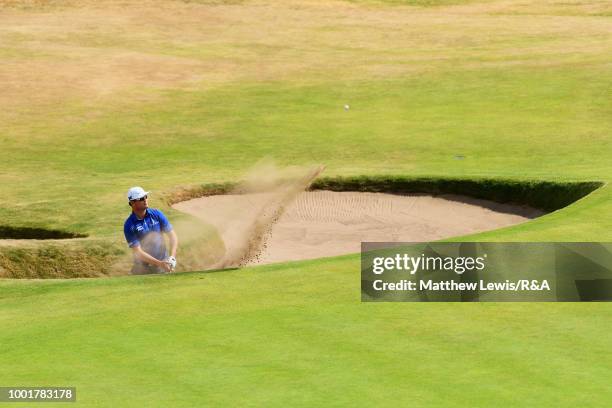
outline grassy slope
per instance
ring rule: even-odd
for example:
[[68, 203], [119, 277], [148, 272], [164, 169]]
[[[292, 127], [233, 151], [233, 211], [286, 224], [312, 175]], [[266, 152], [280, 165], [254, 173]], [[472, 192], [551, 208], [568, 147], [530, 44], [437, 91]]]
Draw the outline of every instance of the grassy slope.
[[[607, 18], [583, 16], [607, 10], [564, 5], [558, 14], [550, 1], [526, 10], [523, 4], [498, 6], [499, 2], [455, 16], [437, 8], [434, 14], [334, 7], [273, 8], [243, 6], [181, 13], [137, 12], [161, 32], [98, 13], [108, 23], [101, 32], [87, 31], [87, 13], [56, 17], [72, 24], [59, 31], [51, 21], [57, 14], [13, 15], [0, 51], [27, 80], [13, 90], [11, 64], [1, 67], [8, 89], [1, 97], [0, 142], [5, 158], [0, 165], [0, 216], [6, 224], [57, 227], [120, 240], [116, 230], [126, 213], [122, 190], [138, 182], [158, 192], [176, 185], [234, 179], [262, 155], [272, 155], [282, 164], [325, 162], [331, 174], [409, 174], [609, 181], [612, 120], [607, 94], [612, 78], [609, 72], [612, 39]], [[0, 282], [0, 376], [3, 384], [76, 384], [84, 406], [152, 406], [234, 405], [395, 404], [429, 405], [604, 406], [610, 401], [609, 308], [604, 304], [360, 305], [357, 256], [341, 258], [210, 274], [96, 280]], [[494, 240], [610, 240], [612, 191], [608, 186], [568, 208], [530, 223], [478, 236]], [[199, 69], [211, 75], [202, 87], [150, 77], [149, 65], [168, 75]], [[152, 55], [168, 55], [221, 66], [185, 68], [182, 62], [133, 58], [120, 53], [145, 51]], [[110, 97], [103, 92], [90, 98], [93, 76], [116, 85]], [[119, 58], [110, 70], [98, 70], [97, 54]], [[260, 27], [272, 15], [285, 16], [274, 22], [281, 36]], [[65, 53], [79, 66], [74, 77], [63, 63]], [[127, 85], [111, 75], [118, 71]]]
[[[4, 186], [2, 214], [9, 225], [36, 225], [100, 235], [117, 235], [118, 226], [129, 211], [123, 200], [124, 189], [134, 183], [159, 192], [181, 184], [234, 179], [262, 156], [274, 157], [280, 164], [325, 163], [329, 174], [399, 174], [471, 177], [531, 178], [549, 180], [608, 180], [610, 173], [612, 116], [605, 105], [605, 91], [612, 83], [612, 75], [598, 67], [575, 65], [569, 67], [544, 69], [540, 72], [508, 68], [438, 73], [416, 79], [296, 86], [280, 83], [232, 86], [209, 92], [168, 91], [161, 102], [143, 104], [127, 112], [114, 112], [82, 124], [49, 126], [44, 139], [26, 147], [28, 138], [14, 138], [3, 144], [9, 155], [2, 167], [28, 181]], [[588, 211], [562, 221], [582, 239], [611, 233], [611, 218], [592, 216], [612, 211], [611, 200], [603, 200]], [[565, 236], [548, 233], [553, 224], [533, 224], [543, 239], [561, 239]], [[44, 157], [48, 164], [45, 177], [39, 177], [31, 157]], [[96, 215], [92, 217], [89, 201], [95, 199]], [[345, 101], [353, 107], [346, 113], [342, 108]], [[82, 194], [86, 199], [66, 200]], [[31, 201], [20, 201], [18, 197], [31, 197]], [[455, 159], [456, 154], [465, 156], [464, 160]], [[611, 197], [608, 188], [603, 196]], [[598, 82], [588, 80], [596, 75]]]
[[[22, 12], [5, 17], [8, 29], [0, 48], [9, 62], [0, 71], [7, 79], [7, 92], [0, 97], [0, 142], [5, 159], [0, 164], [0, 218], [5, 225], [54, 228], [120, 239], [120, 225], [128, 210], [123, 198], [128, 187], [136, 183], [158, 192], [182, 184], [230, 180], [240, 177], [251, 164], [266, 155], [283, 164], [322, 162], [328, 166], [327, 174], [406, 174], [444, 176], [596, 180], [607, 181], [612, 173], [611, 153], [612, 112], [608, 106], [612, 37], [606, 17], [513, 16], [483, 7], [460, 14], [436, 8], [435, 12], [353, 8], [336, 5], [337, 14], [312, 5], [297, 9], [250, 6], [208, 7], [161, 2], [177, 15], [173, 18], [148, 9], [144, 13], [151, 28], [128, 24], [135, 10], [97, 9], [108, 21], [102, 29], [92, 32], [87, 11], [32, 14]], [[579, 240], [609, 235], [611, 219], [595, 215], [610, 212], [610, 200], [601, 200], [587, 211], [562, 220]], [[544, 239], [562, 239], [566, 236], [552, 233], [553, 223], [530, 225]], [[268, 19], [277, 14], [278, 31], [266, 32], [260, 20]], [[59, 31], [56, 25], [67, 19], [72, 23]], [[352, 107], [348, 113], [341, 108], [346, 102]]]

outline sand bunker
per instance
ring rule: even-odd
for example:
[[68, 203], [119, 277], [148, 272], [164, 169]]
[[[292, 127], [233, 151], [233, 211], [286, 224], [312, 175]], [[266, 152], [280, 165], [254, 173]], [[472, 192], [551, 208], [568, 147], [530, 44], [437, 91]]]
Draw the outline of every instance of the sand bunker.
[[[359, 252], [361, 241], [429, 241], [495, 229], [524, 222], [544, 213], [534, 209], [451, 195], [434, 197], [425, 195], [398, 195], [382, 193], [314, 191], [300, 192], [282, 211], [269, 204], [276, 200], [272, 193], [233, 194], [203, 197], [175, 204], [174, 208], [197, 217], [214, 226], [219, 232], [229, 253], [245, 245], [245, 237], [261, 241], [259, 248], [246, 259], [234, 260], [236, 264], [258, 264], [332, 256]], [[252, 221], [263, 217], [274, 221], [263, 230], [257, 231], [258, 237], [248, 237], [254, 234]]]

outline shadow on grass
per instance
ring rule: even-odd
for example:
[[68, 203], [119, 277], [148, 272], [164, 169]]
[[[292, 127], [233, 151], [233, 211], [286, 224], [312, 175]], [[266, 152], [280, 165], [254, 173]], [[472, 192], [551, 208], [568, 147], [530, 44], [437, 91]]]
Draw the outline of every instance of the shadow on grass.
[[[478, 178], [463, 178], [459, 179], [439, 177], [417, 177], [397, 175], [371, 176], [364, 175], [349, 177], [319, 177], [310, 185], [310, 190], [377, 192], [397, 194], [459, 195], [471, 198], [489, 200], [497, 203], [523, 205], [549, 212], [565, 207], [582, 198], [604, 185], [601, 181], [572, 182], [533, 180], [521, 180]], [[228, 183], [205, 184], [178, 188], [163, 194], [164, 201], [169, 205], [182, 201], [205, 196], [226, 194], [235, 190], [240, 183]]]
[[60, 239], [83, 238], [87, 237], [87, 235], [83, 234], [65, 231], [40, 228], [20, 227], [0, 226], [0, 239], [36, 239], [40, 240], [49, 239]]

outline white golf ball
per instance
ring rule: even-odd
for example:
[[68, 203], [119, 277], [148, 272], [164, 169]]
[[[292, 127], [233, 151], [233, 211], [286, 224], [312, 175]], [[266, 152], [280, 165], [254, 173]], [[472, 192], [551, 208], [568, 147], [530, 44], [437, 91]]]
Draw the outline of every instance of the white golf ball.
[[347, 104], [345, 104], [344, 107], [345, 110], [349, 110], [350, 108], [351, 107]]

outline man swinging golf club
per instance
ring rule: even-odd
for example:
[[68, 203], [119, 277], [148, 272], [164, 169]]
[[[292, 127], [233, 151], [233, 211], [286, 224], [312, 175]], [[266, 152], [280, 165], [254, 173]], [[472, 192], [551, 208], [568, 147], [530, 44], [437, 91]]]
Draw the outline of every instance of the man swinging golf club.
[[[134, 255], [134, 263], [130, 273], [137, 274], [165, 273], [173, 271], [176, 266], [176, 253], [178, 245], [178, 238], [172, 226], [164, 214], [160, 210], [148, 207], [148, 193], [142, 187], [134, 187], [128, 190], [127, 196], [132, 212], [124, 224], [124, 233], [126, 240]], [[169, 235], [170, 257], [168, 254], [163, 234]]]

